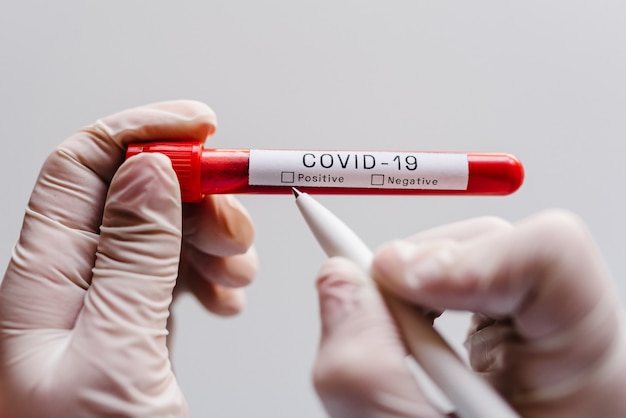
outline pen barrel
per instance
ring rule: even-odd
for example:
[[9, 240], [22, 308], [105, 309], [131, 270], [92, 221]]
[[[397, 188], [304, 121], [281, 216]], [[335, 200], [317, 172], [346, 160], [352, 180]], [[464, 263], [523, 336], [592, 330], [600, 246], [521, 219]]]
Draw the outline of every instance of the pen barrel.
[[383, 297], [396, 322], [411, 355], [424, 371], [441, 390], [455, 407], [457, 414], [460, 418], [519, 418], [518, 414], [479, 376], [472, 372], [446, 341], [441, 337], [424, 317], [408, 304], [396, 298], [383, 293]]

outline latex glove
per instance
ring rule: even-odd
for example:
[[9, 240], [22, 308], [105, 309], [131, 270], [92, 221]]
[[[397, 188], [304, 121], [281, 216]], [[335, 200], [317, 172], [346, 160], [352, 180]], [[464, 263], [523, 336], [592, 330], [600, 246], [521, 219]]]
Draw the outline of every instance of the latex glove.
[[[610, 277], [586, 229], [576, 217], [566, 212], [552, 211], [537, 215], [514, 226], [493, 218], [475, 219], [442, 227], [385, 245], [375, 255], [373, 273], [378, 283], [392, 293], [418, 306], [440, 311], [448, 309], [476, 312], [466, 345], [472, 367], [487, 378], [524, 417], [626, 417], [626, 397], [622, 394], [626, 383], [626, 350], [624, 325]], [[415, 382], [404, 360], [405, 352], [394, 324], [374, 287], [353, 264], [343, 259], [332, 259], [321, 269], [318, 279], [323, 329], [321, 343], [314, 371], [316, 388], [328, 412], [334, 417], [440, 417], [445, 416], [429, 403]]]
[[129, 110], [107, 117], [80, 131], [61, 144], [45, 162], [27, 207], [22, 231], [0, 288], [1, 377], [11, 417], [181, 417], [187, 415], [187, 408], [170, 364], [167, 345], [169, 308], [177, 276], [181, 286], [191, 288], [204, 305], [217, 313], [232, 314], [244, 307], [241, 290], [232, 288], [249, 283], [255, 273], [257, 260], [252, 246], [253, 226], [245, 210], [230, 197], [215, 196], [185, 208], [184, 222], [177, 179], [166, 156], [141, 154], [123, 163], [126, 145], [131, 142], [150, 140], [204, 140], [215, 130], [215, 115], [207, 106], [190, 100], [161, 103]]

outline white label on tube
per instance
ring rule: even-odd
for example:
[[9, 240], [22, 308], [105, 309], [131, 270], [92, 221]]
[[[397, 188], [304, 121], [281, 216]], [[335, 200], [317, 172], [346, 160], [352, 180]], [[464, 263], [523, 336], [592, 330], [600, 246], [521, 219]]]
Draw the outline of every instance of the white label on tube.
[[265, 150], [251, 149], [249, 160], [249, 184], [261, 186], [289, 186], [343, 188], [406, 189], [467, 190], [469, 171], [467, 154], [457, 153], [400, 152], [382, 151], [331, 151], [309, 150]]

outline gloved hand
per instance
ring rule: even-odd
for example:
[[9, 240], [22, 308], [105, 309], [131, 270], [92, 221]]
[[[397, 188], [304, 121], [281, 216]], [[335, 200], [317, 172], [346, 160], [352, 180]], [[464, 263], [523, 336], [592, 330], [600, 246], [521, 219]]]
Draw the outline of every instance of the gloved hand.
[[241, 286], [249, 283], [256, 272], [257, 260], [252, 244], [254, 229], [247, 212], [233, 199], [226, 196], [209, 196], [200, 203], [181, 206], [178, 183], [167, 156], [142, 154], [123, 162], [127, 143], [151, 140], [204, 140], [215, 131], [215, 115], [205, 104], [189, 101], [175, 101], [134, 108], [102, 119], [65, 140], [45, 162], [26, 210], [23, 228], [0, 289], [1, 376], [10, 417], [186, 417], [187, 407], [171, 368], [167, 345], [169, 309], [174, 289], [190, 289], [209, 310], [226, 316], [242, 309], [244, 302]]
[[[525, 417], [626, 417], [626, 360], [625, 327], [610, 276], [584, 226], [574, 215], [563, 211], [549, 211], [513, 225], [491, 218], [480, 218], [440, 227], [384, 246], [376, 252], [372, 272], [378, 284], [394, 295], [418, 306], [439, 312], [446, 309], [471, 311], [475, 313], [466, 344], [471, 366], [480, 373]], [[405, 361], [406, 353], [396, 328], [379, 294], [359, 269], [347, 260], [336, 258], [328, 261], [319, 272], [318, 283], [323, 330], [314, 375], [316, 388], [330, 416], [343, 418], [438, 417], [446, 416], [429, 403], [416, 383]]]

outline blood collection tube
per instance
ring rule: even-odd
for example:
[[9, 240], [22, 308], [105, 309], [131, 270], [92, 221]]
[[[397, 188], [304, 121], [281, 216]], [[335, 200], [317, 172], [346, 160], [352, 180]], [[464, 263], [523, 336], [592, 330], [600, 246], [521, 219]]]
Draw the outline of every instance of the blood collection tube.
[[133, 143], [127, 147], [127, 159], [141, 152], [157, 152], [169, 156], [180, 183], [182, 200], [191, 202], [201, 200], [204, 194], [291, 194], [293, 187], [310, 194], [393, 195], [505, 195], [515, 192], [523, 183], [524, 169], [519, 160], [510, 154], [502, 153], [480, 153], [401, 151], [311, 150], [210, 149], [197, 142], [162, 142]]

